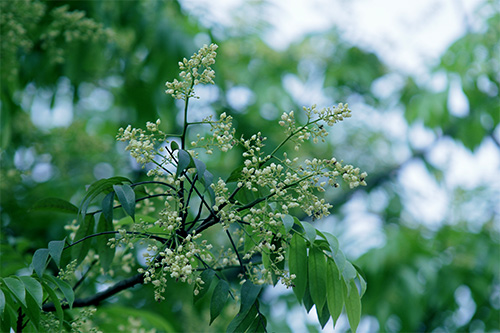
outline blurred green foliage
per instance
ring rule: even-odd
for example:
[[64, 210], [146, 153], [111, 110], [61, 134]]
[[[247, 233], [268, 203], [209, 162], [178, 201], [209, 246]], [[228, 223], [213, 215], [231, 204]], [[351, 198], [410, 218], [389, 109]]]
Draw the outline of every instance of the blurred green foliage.
[[[361, 114], [371, 119], [354, 117], [351, 124], [335, 129], [331, 143], [309, 151], [311, 155], [337, 155], [369, 171], [368, 186], [363, 194], [366, 199], [383, 192], [383, 206], [372, 211], [381, 221], [385, 242], [378, 248], [368, 250], [356, 263], [366, 272], [368, 290], [362, 301], [364, 315], [375, 317], [381, 331], [491, 331], [500, 328], [500, 245], [498, 200], [500, 196], [494, 182], [473, 188], [457, 187], [451, 195], [456, 207], [467, 207], [468, 202], [481, 202], [481, 223], [465, 213], [457, 220], [450, 211], [439, 228], [427, 228], [417, 216], [409, 214], [398, 172], [410, 161], [422, 161], [437, 184], [445, 187], [442, 177], [449, 169], [433, 164], [428, 155], [433, 143], [423, 151], [414, 148], [408, 138], [395, 137], [374, 122], [392, 115], [384, 110], [390, 107], [402, 110], [407, 127], [420, 123], [437, 138], [434, 144], [445, 138], [474, 152], [489, 141], [499, 152], [498, 127], [500, 120], [499, 73], [500, 63], [500, 18], [493, 1], [486, 1], [481, 7], [493, 9], [482, 32], [470, 31], [454, 43], [431, 70], [431, 75], [444, 75], [446, 84], [439, 92], [413, 77], [401, 74], [404, 84], [387, 98], [374, 93], [373, 83], [395, 73], [376, 56], [344, 39], [335, 31], [310, 35], [281, 51], [274, 50], [259, 37], [265, 25], [254, 29], [235, 29], [237, 33], [220, 36], [202, 25], [176, 1], [1, 1], [1, 169], [0, 173], [1, 215], [1, 275], [22, 274], [35, 250], [65, 236], [64, 225], [71, 221], [71, 216], [29, 210], [40, 199], [53, 196], [68, 199], [78, 205], [87, 185], [99, 178], [122, 175], [138, 181], [146, 175], [132, 163], [114, 139], [118, 127], [128, 125], [143, 126], [145, 122], [161, 118], [164, 132], [173, 132], [179, 129], [177, 105], [164, 94], [164, 83], [174, 77], [178, 60], [211, 40], [221, 46], [215, 71], [218, 88], [206, 90], [211, 105], [193, 104], [193, 112], [232, 113], [241, 133], [267, 132], [282, 113], [314, 102], [306, 84], [316, 82], [321, 103], [353, 101], [369, 110]], [[171, 281], [168, 301], [155, 303], [149, 286], [139, 286], [123, 293], [103, 305], [94, 319], [101, 329], [111, 331], [130, 317], [142, 318], [145, 327], [168, 331], [194, 331], [205, 325], [209, 318], [207, 299], [192, 305], [191, 288]], [[336, 220], [350, 220], [348, 208], [353, 193], [341, 191], [330, 195]], [[456, 115], [450, 107], [450, 91], [455, 80], [466, 97], [469, 111], [464, 115]], [[223, 331], [238, 309], [229, 307], [209, 329]], [[288, 293], [271, 299], [261, 305], [272, 313], [270, 304], [284, 304], [289, 310], [295, 307]], [[270, 329], [291, 330], [289, 322], [269, 315]], [[250, 95], [241, 108], [231, 98], [235, 93]], [[57, 127], [57, 108], [62, 108], [70, 119]], [[238, 161], [220, 161], [211, 168], [232, 169]], [[97, 290], [101, 282], [97, 271], [95, 277], [85, 290]], [[280, 141], [280, 133], [268, 135], [271, 144]], [[290, 87], [290, 82], [300, 83], [298, 92]]]

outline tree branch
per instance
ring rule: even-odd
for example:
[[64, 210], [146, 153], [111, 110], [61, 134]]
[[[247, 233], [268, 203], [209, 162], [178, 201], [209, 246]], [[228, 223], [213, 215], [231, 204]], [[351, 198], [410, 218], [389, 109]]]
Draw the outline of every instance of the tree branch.
[[[73, 308], [91, 306], [91, 305], [96, 306], [100, 304], [101, 302], [123, 290], [130, 288], [138, 284], [142, 284], [144, 281], [144, 277], [142, 273], [140, 273], [121, 281], [104, 291], [83, 299], [76, 299], [73, 304]], [[48, 303], [42, 306], [43, 311], [48, 312], [55, 312], [55, 307], [53, 303]], [[66, 304], [61, 304], [62, 308], [65, 309], [69, 308], [69, 304], [65, 303]]]

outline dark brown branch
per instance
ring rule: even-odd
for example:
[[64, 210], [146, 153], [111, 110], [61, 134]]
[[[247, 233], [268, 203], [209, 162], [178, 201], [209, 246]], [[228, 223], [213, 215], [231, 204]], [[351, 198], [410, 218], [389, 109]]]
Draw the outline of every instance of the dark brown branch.
[[[83, 307], [90, 306], [98, 306], [101, 302], [123, 290], [130, 288], [138, 284], [142, 284], [144, 281], [144, 277], [142, 273], [140, 273], [127, 279], [121, 281], [104, 291], [83, 299], [76, 299], [73, 304], [73, 308]], [[53, 303], [50, 303], [43, 305], [42, 309], [46, 312], [55, 312], [55, 307]], [[60, 305], [65, 309], [69, 308], [69, 304], [65, 303]]]

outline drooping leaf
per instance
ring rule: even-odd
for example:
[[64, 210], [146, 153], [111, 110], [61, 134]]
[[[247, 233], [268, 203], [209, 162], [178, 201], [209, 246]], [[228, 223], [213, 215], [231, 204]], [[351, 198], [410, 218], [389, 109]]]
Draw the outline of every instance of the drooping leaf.
[[305, 231], [305, 235], [306, 239], [311, 243], [309, 244], [313, 244], [316, 237], [316, 228], [313, 227], [309, 222], [301, 221], [301, 224]]
[[311, 297], [316, 306], [322, 309], [326, 300], [326, 257], [322, 250], [321, 250], [316, 247], [309, 248], [308, 268], [309, 278], [309, 288]]
[[306, 289], [308, 278], [307, 251], [306, 242], [299, 233], [295, 233], [292, 237], [290, 242], [289, 255], [289, 266], [290, 274], [296, 275], [293, 281], [293, 290], [299, 301], [302, 301]]
[[211, 269], [206, 269], [201, 273], [200, 277], [203, 282], [204, 282], [203, 287], [204, 288], [200, 289], [198, 294], [194, 296], [194, 302], [196, 302], [204, 296], [208, 291], [215, 275], [215, 271]]
[[89, 205], [99, 194], [103, 193], [107, 194], [113, 190], [113, 185], [119, 185], [127, 182], [131, 184], [131, 181], [124, 177], [113, 177], [105, 179], [101, 179], [95, 182], [88, 187], [87, 192], [84, 198], [80, 207], [79, 212], [80, 213], [79, 217], [85, 217]]
[[285, 229], [286, 233], [289, 233], [292, 228], [294, 224], [294, 220], [293, 217], [287, 214], [283, 215], [282, 214], [282, 219]]
[[3, 278], [3, 283], [4, 282], [8, 289], [17, 301], [18, 301], [26, 307], [27, 306], [26, 301], [26, 290], [24, 284], [20, 281], [18, 277], [5, 277], [7, 278]]
[[307, 286], [302, 301], [305, 308], [307, 312], [308, 313], [314, 305], [314, 303], [311, 297], [310, 292], [308, 284]]
[[72, 308], [73, 303], [75, 298], [74, 292], [70, 285], [66, 282], [57, 277], [56, 277], [49, 275], [45, 275], [46, 276], [44, 277], [52, 282], [60, 289], [64, 296], [70, 308]]
[[116, 194], [118, 199], [126, 213], [135, 221], [135, 208], [136, 204], [135, 197], [135, 193], [131, 186], [127, 184], [121, 185], [113, 185], [113, 188]]
[[256, 320], [259, 313], [256, 304], [252, 304], [251, 308], [244, 312], [240, 311], [230, 323], [227, 328], [226, 333], [240, 332], [245, 332], [252, 324]]
[[267, 324], [267, 320], [265, 316], [261, 313], [259, 313], [255, 319], [253, 321], [249, 327], [248, 326], [247, 332], [267, 332], [266, 328]]
[[322, 307], [319, 311], [317, 306], [316, 305], [317, 317], [318, 315], [318, 320], [322, 328], [325, 326], [330, 318], [330, 315], [327, 303], [325, 303], [323, 307]]
[[[345, 306], [347, 315], [351, 330], [355, 333], [361, 318], [361, 303], [359, 294], [354, 280], [349, 280], [351, 281], [344, 283], [343, 291], [345, 302]], [[347, 284], [347, 283], [351, 284], [348, 292]]]
[[178, 149], [178, 163], [175, 178], [177, 179], [180, 175], [192, 162], [192, 158], [190, 154], [186, 151], [182, 149]]
[[210, 325], [219, 315], [226, 304], [229, 293], [229, 284], [224, 280], [219, 280], [219, 281], [215, 288], [211, 299], [210, 310]]
[[340, 273], [341, 275], [344, 270], [346, 265], [346, 258], [343, 252], [339, 249], [335, 255], [333, 257], [339, 271], [339, 279], [340, 277]]
[[330, 314], [333, 320], [334, 326], [343, 309], [343, 281], [340, 277], [340, 274], [337, 267], [335, 263], [332, 259], [327, 259], [327, 302]]
[[[48, 245], [48, 250], [50, 255], [58, 267], [60, 267], [60, 263], [63, 250], [64, 250], [65, 242], [66, 238], [62, 239], [64, 240], [56, 241], [50, 241]], [[40, 276], [38, 273], [37, 274]]]
[[60, 301], [55, 292], [47, 283], [42, 280], [42, 285], [45, 291], [46, 291], [53, 303], [55, 308], [57, 317], [59, 321], [59, 331], [62, 331], [62, 326], [64, 322], [64, 314]]
[[262, 286], [259, 286], [254, 284], [249, 280], [248, 280], [242, 285], [241, 292], [241, 307], [239, 313], [243, 314], [244, 313], [250, 310], [250, 309], [254, 304], [256, 300], [262, 289]]
[[46, 267], [49, 254], [49, 249], [39, 249], [37, 250], [36, 250], [33, 256], [32, 263], [32, 265], [35, 271], [40, 278], [43, 276]]
[[38, 305], [36, 301], [30, 293], [26, 293], [26, 302], [27, 306], [26, 307], [25, 312], [30, 320], [30, 323], [34, 325], [35, 329], [37, 330], [39, 329], [40, 321], [40, 315], [41, 309]]
[[202, 161], [195, 158], [193, 158], [193, 162], [194, 162], [198, 177], [199, 180], [202, 181], [204, 180], [204, 177], [206, 169], [206, 165]]
[[76, 214], [78, 213], [78, 209], [75, 205], [65, 200], [58, 198], [45, 198], [38, 201], [33, 205], [32, 210], [45, 210], [56, 211], [65, 213]]
[[325, 238], [330, 246], [333, 256], [334, 255], [338, 252], [339, 246], [339, 242], [337, 238], [333, 235], [332, 234], [327, 232], [323, 232], [322, 234]]
[[[107, 245], [110, 235], [102, 235], [96, 237], [96, 247], [99, 258], [102, 268], [106, 271], [108, 271], [114, 258], [115, 252], [115, 247], [111, 248], [111, 247]], [[113, 223], [109, 221], [105, 218], [104, 214], [100, 214], [100, 215], [97, 227], [97, 233], [99, 233], [113, 230]]]
[[111, 222], [112, 224], [113, 218], [113, 206], [115, 193], [114, 191], [109, 193], [103, 198], [101, 205], [102, 209], [102, 213], [107, 221]]
[[[75, 235], [73, 243], [77, 242], [77, 241], [82, 239], [87, 236], [91, 235], [94, 231], [95, 219], [93, 215], [87, 214], [84, 219], [81, 223]], [[71, 247], [71, 253], [73, 258], [77, 259], [77, 264], [82, 262], [86, 256], [90, 248], [91, 244], [91, 239], [87, 239]]]
[[357, 276], [357, 271], [349, 261], [346, 261], [345, 267], [343, 272], [342, 273], [343, 276], [346, 281], [349, 281], [353, 279]]
[[357, 276], [360, 282], [360, 283], [361, 288], [360, 297], [363, 297], [364, 293], [365, 293], [367, 288], [367, 284], [365, 280], [362, 275], [358, 273]]
[[39, 308], [41, 309], [43, 300], [43, 290], [41, 284], [35, 279], [31, 277], [27, 276], [20, 276], [19, 278], [23, 283], [25, 287], [25, 288], [28, 292], [33, 298]]

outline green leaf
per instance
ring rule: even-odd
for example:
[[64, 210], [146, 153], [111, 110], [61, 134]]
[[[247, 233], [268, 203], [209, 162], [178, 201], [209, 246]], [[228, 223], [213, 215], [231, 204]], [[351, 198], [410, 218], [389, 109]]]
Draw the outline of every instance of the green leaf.
[[203, 181], [206, 169], [206, 166], [202, 161], [195, 158], [193, 158], [193, 161], [195, 165], [199, 181]]
[[[115, 252], [115, 248], [111, 248], [111, 247], [107, 245], [110, 235], [102, 235], [96, 237], [96, 248], [102, 268], [106, 271], [108, 271], [114, 258]], [[113, 230], [113, 223], [105, 218], [104, 214], [100, 214], [100, 215], [97, 227], [97, 233], [99, 233]]]
[[259, 320], [258, 316], [259, 312], [256, 304], [252, 304], [251, 308], [244, 312], [240, 311], [230, 323], [227, 328], [226, 332], [230, 333], [237, 332], [245, 332], [252, 324], [255, 320]]
[[115, 192], [114, 191], [109, 193], [103, 198], [101, 205], [102, 209], [102, 212], [107, 221], [108, 221], [112, 223], [113, 219], [113, 208]]
[[[95, 220], [94, 215], [87, 214], [84, 219], [81, 223], [76, 233], [73, 243], [83, 238], [92, 234], [94, 230]], [[91, 244], [91, 238], [81, 242], [71, 247], [71, 253], [73, 258], [77, 259], [77, 264], [82, 262], [86, 256], [90, 248]]]
[[46, 282], [42, 281], [42, 285], [44, 289], [47, 293], [51, 299], [54, 305], [59, 322], [59, 330], [61, 333], [64, 320], [64, 312], [61, 305], [60, 301], [55, 292]]
[[344, 282], [340, 277], [340, 273], [335, 262], [331, 259], [327, 259], [327, 266], [327, 302], [330, 314], [333, 320], [334, 326], [342, 311], [343, 307], [343, 286]]
[[38, 201], [33, 205], [32, 210], [45, 210], [56, 211], [65, 213], [76, 214], [78, 213], [78, 209], [75, 205], [65, 200], [58, 198], [45, 198]]
[[219, 280], [219, 281], [215, 288], [211, 299], [210, 310], [210, 325], [218, 317], [227, 301], [229, 293], [229, 284], [224, 280]]
[[35, 279], [31, 277], [27, 276], [22, 276], [18, 278], [23, 282], [25, 288], [28, 292], [33, 298], [38, 307], [41, 309], [43, 300], [43, 290], [41, 284]]
[[3, 283], [4, 282], [8, 289], [15, 298], [17, 300], [26, 307], [27, 306], [26, 301], [26, 290], [24, 284], [20, 281], [18, 277], [7, 277], [2, 279]]
[[294, 224], [294, 220], [293, 217], [287, 214], [283, 215], [282, 214], [282, 219], [285, 229], [286, 233], [289, 233], [292, 228]]
[[241, 177], [241, 174], [244, 167], [244, 165], [240, 165], [232, 171], [229, 177], [227, 178], [226, 183], [234, 182], [238, 181]]
[[108, 193], [113, 191], [113, 185], [117, 185], [122, 184], [125, 182], [131, 183], [131, 181], [124, 177], [113, 177], [106, 179], [101, 179], [93, 183], [87, 188], [87, 193], [84, 198], [80, 207], [79, 213], [80, 213], [79, 217], [85, 217], [88, 207], [94, 198], [98, 196], [99, 194], [104, 193], [108, 194]]
[[295, 278], [293, 281], [293, 290], [298, 300], [300, 301], [304, 298], [304, 294], [306, 289], [308, 277], [307, 264], [307, 251], [306, 242], [299, 233], [295, 233], [292, 237], [290, 242], [289, 255], [289, 266], [290, 274], [294, 274]]
[[45, 249], [40, 249], [36, 250], [33, 256], [32, 263], [32, 265], [35, 271], [40, 278], [43, 276], [46, 267], [49, 254], [49, 250], [44, 248]]
[[113, 188], [118, 198], [118, 199], [126, 213], [135, 221], [135, 208], [136, 204], [135, 197], [135, 193], [131, 186], [127, 184], [121, 185], [113, 185]]
[[211, 269], [206, 269], [201, 273], [200, 277], [203, 282], [204, 282], [203, 287], [204, 288], [200, 289], [198, 294], [194, 296], [194, 302], [196, 302], [204, 296], [208, 291], [215, 275], [215, 271]]
[[319, 311], [317, 305], [316, 308], [317, 314], [319, 322], [322, 328], [322, 330], [327, 323], [330, 317], [330, 315], [327, 303], [325, 303], [323, 307]]
[[309, 288], [309, 286], [307, 285], [302, 302], [308, 314], [314, 304], [313, 300], [312, 300]]
[[266, 328], [267, 324], [267, 320], [265, 316], [260, 313], [259, 313], [256, 318], [249, 327], [248, 326], [247, 332], [267, 332]]
[[6, 304], [6, 301], [5, 296], [2, 290], [0, 288], [0, 314], [3, 314]]
[[0, 328], [1, 332], [14, 332], [17, 326], [18, 312], [19, 307], [16, 304], [16, 310], [11, 304], [7, 303], [6, 304], [6, 305], [4, 313], [2, 317], [0, 317]]
[[360, 282], [361, 290], [360, 297], [362, 297], [366, 291], [367, 287], [367, 284], [365, 280], [362, 275], [358, 273], [357, 276]]
[[177, 142], [175, 141], [171, 141], [170, 146], [172, 152], [174, 152], [174, 151], [179, 149], [179, 146]]
[[346, 261], [344, 270], [342, 273], [342, 274], [347, 282], [353, 279], [357, 276], [357, 271], [349, 261]]
[[315, 239], [316, 239], [316, 228], [313, 227], [309, 222], [301, 221], [301, 224], [305, 231], [305, 235], [306, 239], [311, 243], [309, 244], [313, 244]]
[[309, 288], [312, 300], [321, 310], [326, 300], [326, 257], [322, 250], [321, 250], [316, 247], [309, 248], [309, 263], [308, 267], [309, 277]]
[[334, 254], [333, 259], [335, 262], [339, 271], [339, 278], [341, 277], [340, 275], [344, 270], [344, 269], [346, 266], [346, 261], [347, 263], [345, 256], [341, 250], [339, 249], [335, 255]]
[[26, 301], [27, 305], [25, 311], [25, 312], [33, 325], [34, 325], [37, 330], [39, 329], [40, 319], [40, 315], [41, 309], [38, 305], [36, 301], [30, 293], [26, 294]]
[[258, 286], [254, 284], [249, 280], [246, 280], [241, 289], [241, 307], [239, 312], [240, 314], [244, 314], [245, 312], [249, 311], [256, 301], [258, 296], [262, 290], [262, 286]]
[[[53, 241], [49, 242], [48, 246], [48, 250], [50, 255], [58, 267], [60, 267], [61, 256], [65, 246], [65, 242], [66, 238], [62, 239], [64, 240], [57, 241]], [[38, 273], [37, 274], [40, 276]]]
[[343, 287], [344, 292], [345, 306], [347, 315], [351, 330], [355, 333], [361, 318], [361, 305], [359, 293], [354, 280], [350, 280], [349, 283], [350, 291], [348, 291], [348, 287], [346, 283], [344, 283], [344, 289]]
[[52, 282], [60, 289], [69, 305], [71, 309], [75, 298], [73, 289], [72, 288], [68, 283], [62, 280], [61, 279], [47, 274], [44, 277]]
[[192, 157], [187, 151], [180, 149], [178, 151], [178, 163], [175, 178], [177, 179], [180, 175], [192, 162]]
[[333, 255], [334, 255], [338, 252], [339, 248], [339, 242], [337, 238], [333, 235], [331, 233], [325, 232], [321, 234], [327, 241], [329, 245]]

